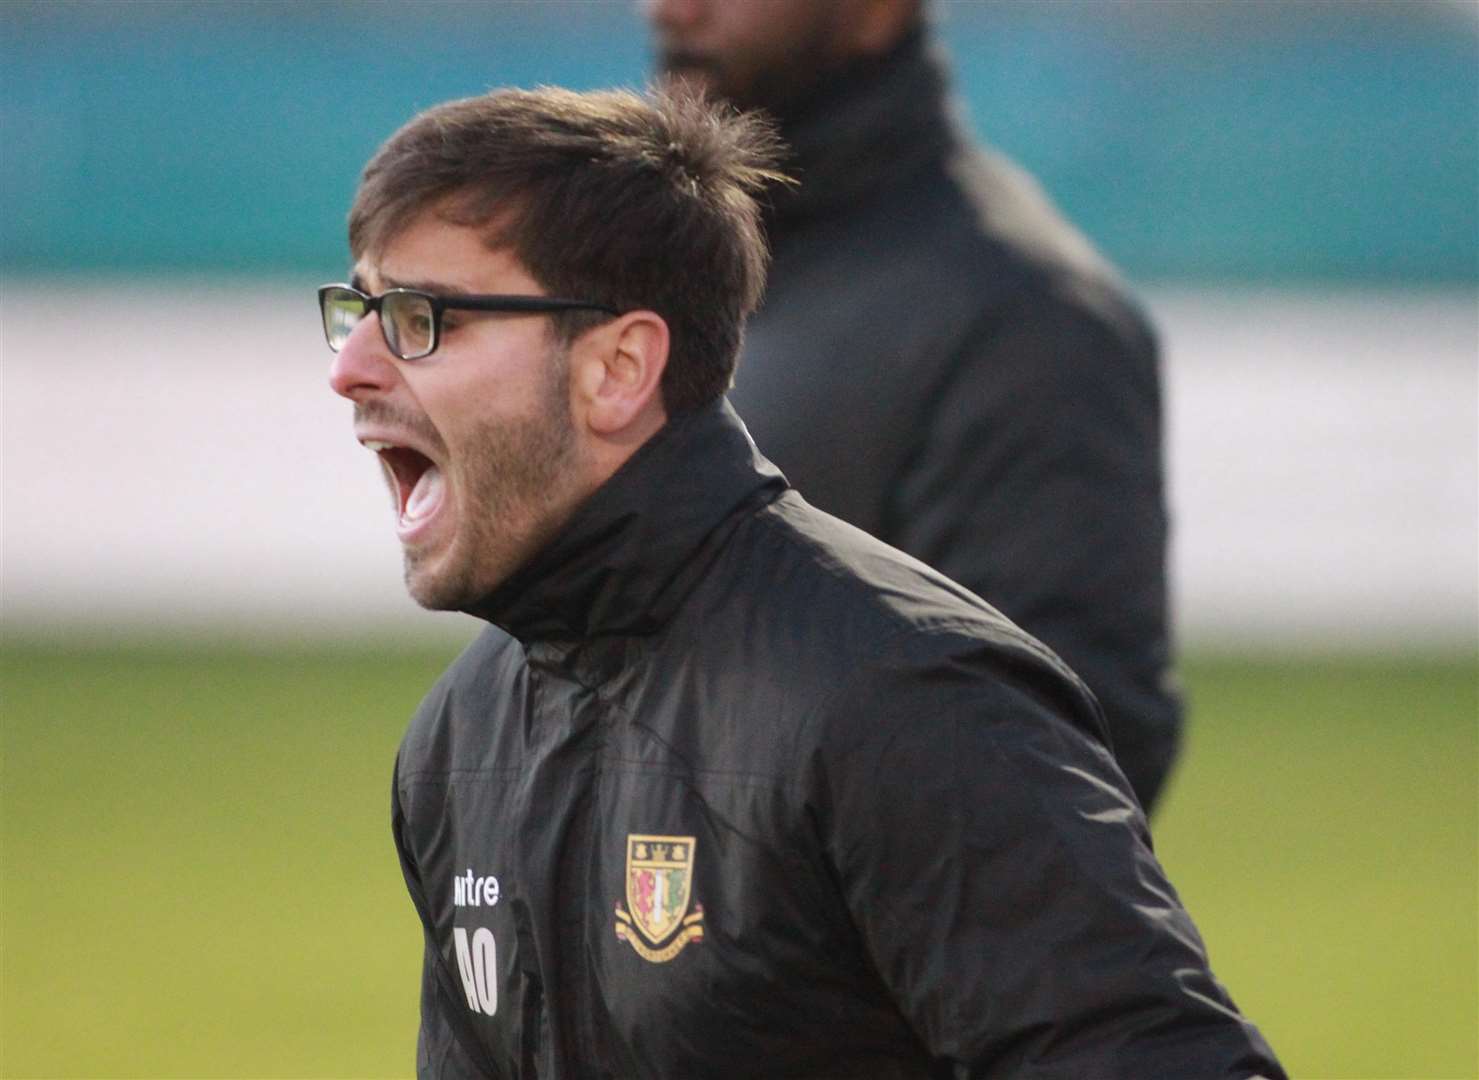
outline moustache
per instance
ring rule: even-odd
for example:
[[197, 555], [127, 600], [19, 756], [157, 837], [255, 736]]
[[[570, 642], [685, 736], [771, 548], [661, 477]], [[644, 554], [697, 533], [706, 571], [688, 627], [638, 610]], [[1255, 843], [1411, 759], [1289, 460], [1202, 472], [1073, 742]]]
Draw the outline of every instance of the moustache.
[[406, 431], [417, 436], [438, 449], [443, 445], [438, 432], [425, 416], [407, 411], [379, 399], [354, 402], [354, 420], [356, 424], [366, 424], [381, 425]]

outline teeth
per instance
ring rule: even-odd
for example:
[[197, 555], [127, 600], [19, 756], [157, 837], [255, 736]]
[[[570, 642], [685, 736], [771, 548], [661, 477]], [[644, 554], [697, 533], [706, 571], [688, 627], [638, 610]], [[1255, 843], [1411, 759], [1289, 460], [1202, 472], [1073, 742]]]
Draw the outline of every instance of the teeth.
[[392, 448], [394, 444], [377, 440], [364, 440], [361, 445], [374, 452], [378, 452]]

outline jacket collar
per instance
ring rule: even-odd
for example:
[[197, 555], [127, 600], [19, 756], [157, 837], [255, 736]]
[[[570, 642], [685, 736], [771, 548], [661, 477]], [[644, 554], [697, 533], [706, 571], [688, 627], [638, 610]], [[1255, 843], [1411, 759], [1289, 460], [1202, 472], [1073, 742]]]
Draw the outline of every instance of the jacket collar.
[[773, 240], [780, 243], [793, 229], [896, 187], [926, 166], [940, 160], [962, 141], [947, 101], [948, 68], [943, 55], [929, 44], [922, 26], [909, 34], [887, 55], [858, 60], [828, 80], [797, 107], [784, 109], [779, 119], [780, 133], [792, 151], [784, 166], [800, 183], [794, 187], [773, 189], [765, 217]]
[[577, 510], [555, 539], [468, 613], [499, 625], [521, 641], [588, 638], [601, 634], [650, 634], [662, 625], [697, 581], [741, 504], [772, 500], [788, 486], [779, 470], [759, 454], [739, 417], [723, 398], [701, 409], [673, 417]]

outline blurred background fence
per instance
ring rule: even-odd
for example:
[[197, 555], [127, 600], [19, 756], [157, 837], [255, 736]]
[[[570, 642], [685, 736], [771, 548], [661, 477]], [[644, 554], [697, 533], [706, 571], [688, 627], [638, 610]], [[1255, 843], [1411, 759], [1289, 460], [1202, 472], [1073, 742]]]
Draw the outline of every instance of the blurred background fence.
[[[5, 1076], [400, 1075], [410, 1073], [418, 937], [384, 835], [385, 785], [400, 723], [436, 670], [474, 629], [469, 619], [421, 614], [404, 597], [377, 468], [349, 437], [347, 406], [330, 395], [311, 289], [344, 272], [343, 222], [359, 169], [381, 140], [419, 108], [500, 85], [640, 86], [649, 63], [641, 17], [628, 2], [255, 2], [0, 2], [0, 392], [3, 396], [3, 717], [0, 1070]], [[1479, 898], [1475, 651], [1479, 618], [1479, 11], [1475, 3], [935, 2], [969, 124], [1024, 164], [1141, 288], [1165, 338], [1175, 597], [1195, 724], [1185, 765], [1156, 827], [1158, 848], [1203, 926], [1218, 970], [1301, 1076], [1479, 1076]]]
[[[648, 63], [640, 18], [628, 3], [373, 3], [7, 2], [0, 42], [0, 276], [5, 356], [5, 600], [10, 623], [111, 626], [121, 617], [239, 627], [246, 620], [344, 630], [412, 616], [397, 633], [428, 625], [399, 594], [393, 538], [368, 508], [381, 502], [376, 471], [345, 436], [344, 409], [321, 389], [326, 361], [312, 316], [311, 287], [344, 271], [343, 221], [361, 164], [417, 108], [501, 84], [640, 85]], [[1479, 280], [1475, 12], [1473, 4], [937, 3], [971, 124], [1031, 169], [1146, 292], [1166, 338], [1178, 620], [1188, 642], [1472, 641], [1476, 632], [1476, 284]]]

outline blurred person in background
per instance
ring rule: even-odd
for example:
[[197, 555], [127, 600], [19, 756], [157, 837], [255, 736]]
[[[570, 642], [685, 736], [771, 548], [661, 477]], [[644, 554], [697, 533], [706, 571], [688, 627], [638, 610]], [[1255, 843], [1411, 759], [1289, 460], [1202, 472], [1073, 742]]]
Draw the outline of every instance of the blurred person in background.
[[660, 68], [744, 109], [761, 108], [776, 118], [793, 155], [783, 164], [800, 184], [771, 192], [764, 216], [774, 261], [764, 305], [749, 324], [734, 401], [761, 448], [813, 503], [915, 556], [975, 591], [1057, 652], [1094, 689], [1108, 718], [1114, 753], [1146, 811], [1155, 806], [1177, 753], [1183, 715], [1170, 664], [1158, 346], [1139, 308], [1111, 269], [1018, 167], [973, 144], [951, 112], [946, 65], [932, 47], [922, 0], [646, 0]]
[[393, 787], [393, 836], [425, 937], [418, 1073], [423, 1076], [715, 1078], [733, 1076], [1283, 1077], [1266, 1044], [1211, 973], [1200, 937], [1152, 853], [1143, 815], [1103, 743], [1102, 716], [1091, 694], [1058, 659], [966, 589], [805, 502], [757, 451], [727, 399], [744, 323], [763, 290], [766, 255], [752, 190], [773, 179], [774, 140], [753, 117], [730, 115], [695, 97], [544, 91], [500, 91], [430, 109], [393, 135], [367, 166], [349, 219], [355, 281], [319, 290], [333, 389], [354, 403], [355, 435], [383, 464], [410, 592], [424, 607], [465, 611], [491, 622], [425, 697], [400, 746]]

